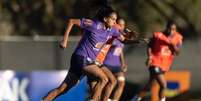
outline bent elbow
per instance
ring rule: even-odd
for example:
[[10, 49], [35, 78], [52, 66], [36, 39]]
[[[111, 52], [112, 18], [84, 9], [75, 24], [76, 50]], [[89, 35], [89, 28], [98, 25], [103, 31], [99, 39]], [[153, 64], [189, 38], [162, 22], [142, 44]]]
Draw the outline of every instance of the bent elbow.
[[81, 22], [80, 19], [69, 19], [68, 22], [68, 24], [74, 24], [78, 26], [80, 26]]

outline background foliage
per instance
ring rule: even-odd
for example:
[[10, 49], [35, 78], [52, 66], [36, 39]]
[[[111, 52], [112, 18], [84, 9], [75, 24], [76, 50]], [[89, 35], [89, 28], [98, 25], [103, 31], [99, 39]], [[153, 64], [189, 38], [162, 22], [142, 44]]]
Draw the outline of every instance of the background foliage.
[[[0, 0], [0, 35], [29, 35], [27, 36], [34, 35], [62, 35], [65, 29], [66, 23], [69, 18], [77, 18], [88, 17], [92, 18], [95, 14], [96, 10], [103, 4], [109, 4], [117, 10], [123, 18], [125, 18], [127, 22], [130, 27], [134, 28], [140, 32], [142, 36], [149, 36], [151, 32], [160, 30], [164, 29], [165, 22], [168, 20], [174, 20], [178, 23], [180, 31], [187, 38], [197, 38], [201, 31], [201, 13], [198, 12], [201, 8], [201, 0], [141, 0]], [[73, 33], [70, 35], [77, 35], [77, 33]]]

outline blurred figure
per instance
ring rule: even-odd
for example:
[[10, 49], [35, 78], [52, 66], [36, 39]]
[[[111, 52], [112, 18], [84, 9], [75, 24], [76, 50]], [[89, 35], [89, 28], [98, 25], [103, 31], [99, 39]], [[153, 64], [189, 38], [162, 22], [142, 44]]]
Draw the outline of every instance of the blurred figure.
[[141, 101], [142, 99], [145, 95], [147, 90], [149, 90], [155, 80], [159, 85], [160, 87], [160, 89], [158, 93], [160, 101], [165, 101], [166, 98], [165, 97], [164, 92], [167, 86], [166, 79], [165, 81], [164, 75], [168, 70], [169, 72], [170, 67], [172, 64], [174, 57], [179, 54], [179, 49], [181, 48], [182, 44], [182, 40], [183, 38], [180, 33], [177, 32], [177, 26], [174, 21], [169, 21], [166, 26], [166, 28], [164, 32], [155, 32], [148, 46], [147, 50], [148, 54], [148, 58], [146, 63], [149, 68], [150, 77], [148, 82], [142, 90], [131, 100], [134, 101]]

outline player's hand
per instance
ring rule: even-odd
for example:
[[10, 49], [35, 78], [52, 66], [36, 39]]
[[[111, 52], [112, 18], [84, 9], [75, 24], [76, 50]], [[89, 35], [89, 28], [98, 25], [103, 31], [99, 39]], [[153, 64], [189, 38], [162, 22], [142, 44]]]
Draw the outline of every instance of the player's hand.
[[123, 72], [127, 72], [127, 65], [125, 64], [122, 65], [122, 70]]
[[67, 46], [67, 42], [66, 42], [63, 40], [61, 41], [59, 46], [61, 47], [59, 48], [65, 49]]
[[118, 37], [119, 40], [124, 41], [126, 39], [125, 36], [121, 35]]
[[148, 68], [151, 64], [151, 57], [149, 57], [146, 61], [146, 63], [145, 63]]

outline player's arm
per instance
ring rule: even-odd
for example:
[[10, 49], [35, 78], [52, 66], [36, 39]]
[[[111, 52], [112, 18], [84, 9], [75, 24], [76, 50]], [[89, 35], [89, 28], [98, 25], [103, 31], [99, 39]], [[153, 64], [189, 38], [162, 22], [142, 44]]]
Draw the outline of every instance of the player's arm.
[[151, 50], [153, 50], [149, 47], [148, 46], [147, 51], [148, 57], [146, 63], [147, 66], [150, 66], [151, 62], [152, 55]]
[[65, 31], [63, 39], [61, 43], [60, 42], [60, 46], [63, 48], [66, 48], [69, 34], [71, 30], [74, 25], [79, 26], [81, 25], [81, 20], [79, 19], [69, 19], [67, 23], [66, 31]]
[[112, 42], [116, 39], [122, 42], [123, 40], [124, 42], [125, 38], [122, 34], [116, 35], [114, 34], [111, 38], [106, 41], [106, 44], [112, 44]]
[[170, 40], [168, 38], [164, 37], [164, 35], [160, 32], [155, 32], [153, 36], [155, 38], [164, 42], [168, 44], [170, 44]]
[[128, 28], [125, 28], [125, 30], [123, 30], [122, 34], [125, 38], [123, 42], [126, 43], [139, 43], [140, 41], [139, 42], [138, 37], [139, 33], [135, 31]]
[[115, 39], [116, 39], [122, 42], [127, 43], [137, 43], [140, 41], [136, 40], [137, 38], [137, 32], [134, 31], [128, 28], [124, 28], [126, 29], [122, 31], [121, 30], [117, 30], [114, 32], [112, 37], [110, 41], [111, 42]]
[[123, 52], [121, 52], [120, 56], [121, 66], [122, 64], [121, 69], [124, 73], [125, 72], [127, 71], [127, 67], [124, 56]]
[[181, 46], [182, 46], [182, 43], [180, 42], [176, 44], [176, 45], [172, 43], [170, 45], [171, 50], [173, 50], [173, 52], [175, 55], [179, 55]]
[[146, 63], [147, 66], [150, 66], [151, 62], [151, 58], [153, 58], [152, 55], [152, 48], [151, 48], [153, 44], [154, 38], [151, 38], [150, 42], [148, 44], [147, 49], [147, 53], [148, 57]]
[[82, 18], [84, 19], [79, 20], [81, 19], [69, 19], [69, 21], [67, 23], [66, 31], [65, 31], [63, 39], [60, 45], [62, 48], [66, 48], [69, 34], [73, 26], [75, 25], [84, 29], [88, 27], [91, 27], [93, 23], [94, 22], [90, 19], [86, 19]]
[[114, 39], [116, 39], [122, 42], [127, 44], [128, 43], [139, 43], [139, 40], [137, 40], [137, 32], [131, 30], [127, 28], [123, 31], [119, 31], [119, 30], [115, 32], [114, 33], [112, 37], [107, 43], [111, 43]]

